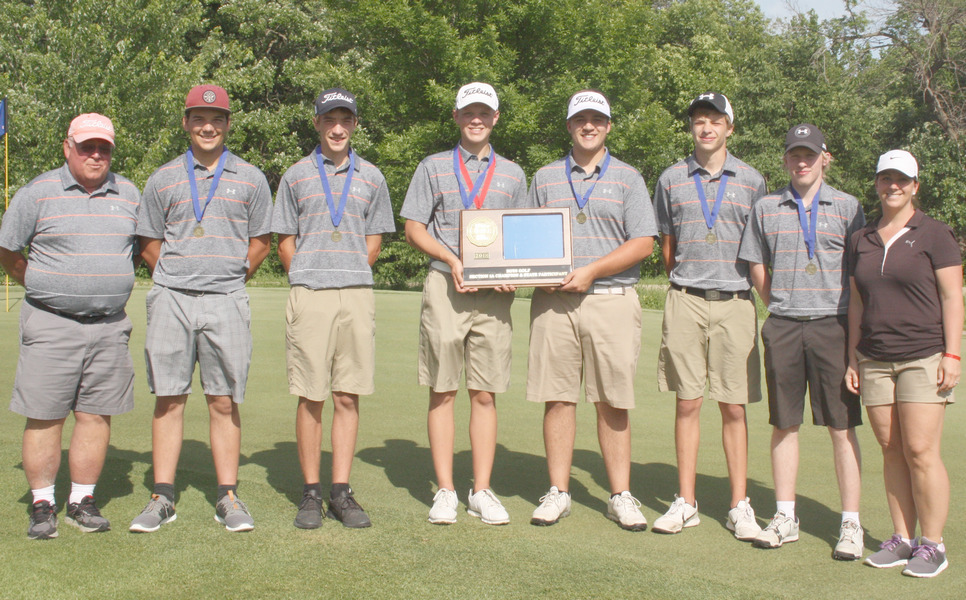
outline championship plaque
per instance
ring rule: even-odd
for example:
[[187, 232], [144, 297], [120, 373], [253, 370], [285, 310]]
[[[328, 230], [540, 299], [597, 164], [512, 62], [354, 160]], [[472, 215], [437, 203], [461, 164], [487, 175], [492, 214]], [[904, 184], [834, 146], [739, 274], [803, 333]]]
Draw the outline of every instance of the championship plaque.
[[534, 209], [486, 209], [462, 210], [460, 214], [461, 244], [461, 258], [464, 284], [470, 287], [494, 287], [503, 285], [526, 286], [557, 286], [573, 268], [570, 208], [551, 209], [538, 208]]

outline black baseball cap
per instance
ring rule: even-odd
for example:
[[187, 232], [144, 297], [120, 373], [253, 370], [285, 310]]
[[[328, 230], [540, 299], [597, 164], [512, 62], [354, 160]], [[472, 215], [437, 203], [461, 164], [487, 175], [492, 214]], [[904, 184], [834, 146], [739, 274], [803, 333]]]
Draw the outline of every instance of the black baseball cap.
[[826, 152], [825, 136], [819, 128], [814, 125], [807, 123], [803, 123], [790, 128], [786, 135], [785, 146], [785, 153], [797, 147], [805, 147], [817, 153]]
[[314, 102], [315, 115], [321, 115], [337, 108], [346, 108], [354, 115], [358, 116], [356, 99], [353, 94], [342, 88], [331, 88], [321, 92]]

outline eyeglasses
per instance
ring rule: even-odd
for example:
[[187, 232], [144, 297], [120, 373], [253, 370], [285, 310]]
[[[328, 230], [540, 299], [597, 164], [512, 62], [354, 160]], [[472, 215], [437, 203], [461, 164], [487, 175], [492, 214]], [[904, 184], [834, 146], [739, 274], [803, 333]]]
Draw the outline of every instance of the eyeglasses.
[[114, 148], [111, 144], [103, 142], [85, 141], [86, 142], [78, 143], [74, 142], [73, 146], [82, 156], [91, 156], [96, 152], [103, 156], [111, 156]]

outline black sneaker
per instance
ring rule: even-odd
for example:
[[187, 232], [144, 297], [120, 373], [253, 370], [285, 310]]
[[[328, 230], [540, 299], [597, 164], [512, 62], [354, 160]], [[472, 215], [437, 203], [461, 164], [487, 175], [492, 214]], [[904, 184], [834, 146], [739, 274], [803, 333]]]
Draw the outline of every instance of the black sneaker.
[[57, 528], [56, 505], [44, 500], [32, 504], [31, 508], [30, 517], [30, 522], [27, 534], [29, 539], [52, 539], [58, 536]]
[[326, 514], [330, 518], [338, 519], [345, 527], [354, 528], [363, 528], [371, 526], [371, 521], [363, 509], [354, 498], [352, 490], [350, 488], [348, 491], [342, 492], [334, 497], [330, 497], [329, 509]]
[[318, 491], [313, 489], [304, 493], [302, 500], [299, 505], [297, 514], [294, 523], [294, 527], [302, 529], [315, 529], [321, 526], [323, 517], [322, 512], [323, 503]]
[[84, 532], [101, 532], [110, 530], [110, 524], [108, 520], [101, 515], [99, 510], [96, 506], [93, 496], [88, 495], [83, 498], [80, 503], [72, 503], [68, 504], [66, 521], [74, 525]]

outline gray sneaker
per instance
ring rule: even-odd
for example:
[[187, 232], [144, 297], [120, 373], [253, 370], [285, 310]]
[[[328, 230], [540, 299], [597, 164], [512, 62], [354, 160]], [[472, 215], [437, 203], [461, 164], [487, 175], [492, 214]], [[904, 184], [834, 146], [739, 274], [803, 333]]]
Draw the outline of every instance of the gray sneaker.
[[58, 536], [57, 528], [56, 505], [44, 500], [31, 504], [29, 525], [27, 534], [29, 539], [52, 539]]
[[254, 522], [245, 504], [239, 500], [233, 491], [229, 490], [227, 494], [218, 501], [216, 505], [216, 512], [214, 519], [225, 526], [228, 531], [235, 532], [251, 531], [254, 527]]
[[797, 541], [799, 538], [799, 523], [797, 518], [793, 519], [789, 517], [782, 511], [778, 511], [769, 523], [754, 540], [753, 544], [758, 547], [765, 548], [778, 548], [784, 543]]
[[835, 547], [832, 555], [835, 560], [857, 560], [861, 559], [864, 545], [864, 533], [859, 523], [851, 519], [847, 519], [841, 523], [840, 537]]
[[177, 515], [173, 503], [165, 497], [157, 494], [152, 494], [151, 499], [145, 508], [131, 523], [129, 527], [129, 531], [138, 533], [155, 532], [164, 524], [171, 522], [177, 519]]
[[340, 493], [334, 497], [330, 496], [329, 509], [326, 514], [329, 518], [333, 518], [340, 521], [345, 527], [352, 528], [365, 528], [371, 526], [371, 522], [368, 516], [364, 510], [355, 499], [351, 488], [346, 492]]
[[101, 515], [99, 510], [96, 506], [93, 496], [87, 495], [78, 503], [68, 503], [66, 521], [85, 532], [101, 532], [110, 530], [110, 524], [108, 520]]
[[913, 548], [912, 555], [901, 574], [919, 578], [931, 578], [936, 576], [946, 569], [948, 565], [944, 548], [940, 550], [939, 545], [921, 536], [918, 545]]
[[865, 559], [864, 564], [877, 568], [888, 568], [896, 566], [906, 565], [913, 552], [912, 546], [901, 538], [898, 534], [894, 534], [891, 538], [885, 541], [880, 544], [880, 550], [874, 553]]
[[317, 490], [312, 489], [304, 493], [302, 500], [299, 505], [297, 514], [294, 523], [294, 527], [302, 529], [314, 529], [320, 527], [323, 519], [322, 512], [322, 500]]

